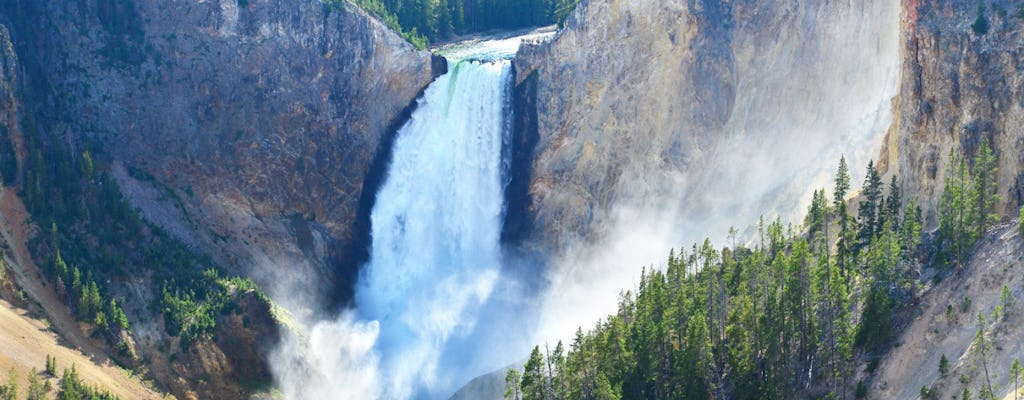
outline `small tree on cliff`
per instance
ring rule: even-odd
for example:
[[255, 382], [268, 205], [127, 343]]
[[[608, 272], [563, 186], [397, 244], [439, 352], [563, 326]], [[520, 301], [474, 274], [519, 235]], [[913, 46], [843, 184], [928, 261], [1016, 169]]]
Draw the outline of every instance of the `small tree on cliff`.
[[988, 33], [989, 29], [989, 23], [985, 14], [985, 10], [983, 2], [979, 1], [978, 6], [977, 18], [971, 26], [971, 28], [975, 34], [980, 35], [984, 35]]
[[998, 166], [996, 157], [986, 137], [982, 142], [974, 159], [973, 177], [974, 181], [972, 197], [975, 209], [973, 219], [975, 226], [975, 236], [980, 238], [992, 223], [998, 221], [998, 214], [994, 212], [996, 204], [1000, 199], [998, 192], [997, 181]]
[[959, 267], [963, 266], [964, 257], [977, 238], [973, 220], [975, 208], [973, 202], [976, 198], [970, 194], [973, 192], [973, 182], [970, 176], [966, 161], [951, 150], [949, 166], [945, 178], [944, 187], [939, 206], [939, 231], [943, 249], [947, 262], [954, 263]]
[[1024, 235], [1024, 205], [1022, 205], [1019, 212], [1019, 218], [1018, 227], [1021, 234], [1022, 235]]

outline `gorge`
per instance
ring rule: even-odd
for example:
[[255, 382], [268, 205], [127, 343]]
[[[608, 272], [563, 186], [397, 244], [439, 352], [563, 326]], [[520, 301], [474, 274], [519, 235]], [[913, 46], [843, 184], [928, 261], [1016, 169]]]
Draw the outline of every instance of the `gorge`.
[[[76, 2], [11, 0], [0, 3], [0, 173], [3, 177], [4, 262], [15, 272], [10, 284], [45, 300], [31, 312], [54, 321], [75, 347], [104, 349], [119, 365], [137, 369], [178, 398], [446, 398], [475, 377], [519, 365], [534, 345], [553, 345], [617, 312], [623, 291], [635, 291], [644, 272], [663, 268], [669, 249], [684, 249], [707, 238], [710, 247], [757, 245], [759, 216], [806, 229], [802, 216], [817, 188], [831, 187], [837, 161], [845, 155], [857, 189], [869, 160], [923, 211], [925, 264], [914, 277], [925, 297], [906, 303], [909, 316], [934, 287], [943, 240], [936, 231], [950, 152], [971, 158], [986, 139], [997, 155], [997, 214], [1005, 223], [1016, 217], [1023, 198], [1021, 21], [1016, 0], [940, 1], [588, 0], [558, 12], [560, 27], [521, 38], [509, 33], [420, 51], [387, 27], [396, 24], [366, 2], [302, 0], [95, 0]], [[910, 368], [894, 360], [860, 376], [873, 393], [911, 394], [939, 377], [915, 376], [910, 389], [891, 379]], [[478, 379], [459, 393], [467, 398], [501, 397], [502, 375]], [[991, 250], [1018, 239], [1002, 226], [983, 248], [1012, 266], [1014, 253]], [[82, 283], [116, 306], [82, 307]], [[120, 304], [131, 329], [108, 328]], [[954, 342], [945, 351], [968, 353], [967, 344]], [[845, 199], [856, 212], [859, 192]], [[68, 268], [82, 271], [77, 287]], [[994, 299], [974, 286], [973, 297]], [[548, 17], [519, 13], [521, 21]]]

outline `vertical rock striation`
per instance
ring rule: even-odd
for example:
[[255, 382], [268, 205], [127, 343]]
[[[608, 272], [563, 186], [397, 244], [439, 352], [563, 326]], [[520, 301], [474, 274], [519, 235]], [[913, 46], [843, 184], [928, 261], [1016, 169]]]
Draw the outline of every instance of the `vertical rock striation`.
[[[7, 161], [11, 152], [24, 159], [23, 132], [39, 132], [48, 140], [40, 146], [69, 146], [72, 158], [87, 150], [108, 165], [127, 199], [148, 220], [235, 273], [252, 277], [276, 299], [302, 316], [331, 296], [345, 298], [369, 227], [365, 225], [378, 180], [372, 168], [387, 162], [394, 130], [406, 119], [414, 99], [445, 66], [427, 52], [418, 51], [347, 1], [329, 6], [318, 0], [196, 0], [52, 2], [15, 0], [0, 2], [0, 141], [13, 146], [0, 146], [0, 160]], [[162, 289], [143, 265], [113, 265], [127, 275], [107, 284], [110, 291], [133, 303], [132, 336], [149, 377], [180, 398], [246, 398], [272, 379], [265, 357], [279, 335], [275, 311], [258, 293], [232, 288], [232, 310], [216, 312], [216, 332], [187, 346], [166, 334], [160, 308], [151, 306]]]
[[535, 94], [534, 104], [516, 110], [518, 117], [537, 117], [519, 124], [536, 128], [537, 143], [532, 160], [533, 169], [522, 208], [530, 210], [529, 235], [543, 247], [562, 248], [581, 238], [600, 236], [614, 224], [612, 210], [627, 208], [651, 210], [689, 230], [681, 240], [693, 240], [706, 232], [724, 238], [729, 224], [749, 224], [764, 210], [779, 210], [788, 216], [806, 202], [814, 185], [824, 186], [843, 152], [858, 171], [873, 154], [861, 149], [875, 148], [888, 124], [898, 76], [898, 4], [882, 0], [849, 2], [679, 1], [584, 0], [552, 42], [522, 48], [516, 60], [519, 93]]
[[906, 177], [903, 184], [907, 193], [917, 193], [928, 225], [935, 226], [938, 220], [938, 208], [951, 148], [972, 157], [985, 137], [992, 143], [999, 162], [998, 186], [1002, 201], [996, 206], [1001, 214], [1013, 216], [1024, 199], [1024, 67], [1024, 20], [1014, 16], [1017, 6], [1011, 2], [994, 2], [984, 11], [989, 24], [988, 34], [978, 34], [971, 27], [978, 15], [978, 2], [963, 0], [942, 0], [934, 2], [904, 0], [901, 43], [903, 47], [902, 78], [900, 86], [894, 145], [884, 156], [894, 160], [900, 176]]
[[127, 195], [146, 217], [188, 243], [213, 255], [223, 264], [251, 276], [276, 294], [302, 293], [334, 295], [357, 266], [351, 261], [339, 275], [337, 269], [365, 246], [354, 227], [371, 162], [386, 155], [387, 138], [407, 114], [416, 96], [440, 72], [430, 53], [417, 50], [375, 20], [348, 3], [328, 6], [317, 0], [293, 1], [266, 0], [166, 1], [103, 0], [94, 2], [39, 2], [12, 1], [2, 10], [19, 32], [18, 47], [38, 61], [37, 80], [49, 86], [55, 108], [48, 111], [49, 119], [60, 120], [69, 140], [79, 146], [97, 146], [115, 159], [115, 174]]

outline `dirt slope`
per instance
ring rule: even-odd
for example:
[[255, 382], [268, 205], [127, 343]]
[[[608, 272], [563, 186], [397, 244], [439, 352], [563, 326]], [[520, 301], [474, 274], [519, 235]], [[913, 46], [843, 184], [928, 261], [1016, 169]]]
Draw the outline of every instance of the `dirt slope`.
[[[960, 395], [966, 385], [975, 398], [986, 380], [984, 368], [972, 345], [977, 331], [977, 314], [982, 312], [988, 321], [986, 332], [992, 348], [987, 360], [988, 372], [997, 398], [1012, 398], [1013, 383], [1009, 376], [1009, 370], [1014, 358], [1024, 359], [1024, 293], [1024, 240], [1017, 231], [1015, 222], [992, 228], [980, 242], [974, 255], [960, 276], [953, 275], [930, 287], [924, 295], [920, 307], [920, 313], [898, 339], [896, 348], [880, 363], [877, 375], [869, 392], [871, 398], [914, 399], [919, 397], [922, 386], [934, 387], [938, 399], [949, 399]], [[993, 311], [1000, 302], [1000, 292], [1005, 284], [1015, 301], [1004, 319], [993, 319]], [[943, 354], [950, 363], [950, 370], [943, 378], [937, 368]]]
[[[147, 388], [139, 382], [138, 378], [130, 378], [127, 373], [104, 359], [90, 357], [82, 352], [63, 345], [57, 335], [50, 330], [46, 322], [27, 315], [25, 311], [15, 308], [5, 301], [0, 301], [0, 370], [2, 379], [6, 381], [8, 370], [15, 369], [19, 378], [20, 395], [24, 395], [27, 384], [27, 377], [33, 367], [40, 371], [45, 368], [47, 355], [56, 356], [59, 374], [65, 368], [69, 368], [74, 364], [82, 379], [90, 384], [95, 384], [117, 395], [122, 399], [161, 399], [161, 395]], [[56, 388], [57, 380], [51, 382]]]
[[[42, 310], [49, 322], [28, 315], [26, 311], [14, 307], [9, 303], [0, 300], [0, 379], [6, 380], [6, 372], [14, 367], [22, 381], [20, 387], [24, 390], [30, 368], [44, 369], [47, 354], [56, 356], [58, 360], [58, 371], [75, 364], [83, 380], [110, 390], [123, 399], [139, 399], [162, 398], [159, 394], [146, 388], [136, 379], [130, 379], [106, 357], [104, 352], [83, 335], [67, 308], [41, 277], [41, 272], [32, 260], [27, 249], [26, 242], [32, 233], [27, 221], [27, 213], [21, 201], [12, 190], [0, 187], [0, 237], [3, 241], [8, 264], [13, 271], [16, 284]], [[61, 333], [59, 339], [54, 330]]]

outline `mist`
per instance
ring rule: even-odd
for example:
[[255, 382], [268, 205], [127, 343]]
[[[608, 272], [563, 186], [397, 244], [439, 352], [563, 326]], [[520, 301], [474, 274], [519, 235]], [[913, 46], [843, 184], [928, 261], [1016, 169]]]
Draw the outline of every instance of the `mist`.
[[552, 259], [546, 274], [547, 289], [538, 295], [541, 312], [534, 343], [542, 344], [569, 340], [577, 328], [591, 329], [598, 320], [616, 311], [619, 292], [634, 290], [644, 268], [664, 268], [670, 248], [687, 251], [707, 239], [718, 248], [730, 243], [729, 228], [737, 228], [739, 244], [753, 241], [759, 218], [800, 225], [815, 189], [831, 190], [834, 173], [842, 156], [849, 162], [855, 190], [859, 187], [869, 160], [879, 157], [879, 149], [892, 121], [892, 103], [899, 81], [899, 2], [875, 1], [802, 5], [801, 14], [776, 37], [766, 37], [742, 24], [734, 34], [732, 49], [738, 53], [761, 49], [735, 66], [736, 92], [729, 119], [718, 129], [713, 146], [702, 150], [702, 164], [680, 169], [641, 163], [623, 166], [624, 176], [616, 189], [616, 199], [609, 208], [595, 211], [601, 224], [595, 237], [574, 240]]
[[[564, 245], [554, 254], [536, 254], [502, 247], [498, 240], [504, 209], [508, 143], [509, 61], [450, 63], [450, 71], [429, 86], [411, 120], [400, 131], [386, 181], [374, 206], [371, 257], [356, 286], [356, 308], [335, 316], [298, 318], [272, 359], [276, 381], [287, 399], [358, 398], [446, 398], [470, 379], [520, 362], [533, 346], [568, 341], [580, 326], [585, 330], [616, 309], [620, 291], [634, 290], [643, 268], [662, 268], [670, 248], [687, 248], [708, 238], [715, 246], [725, 245], [730, 227], [739, 228], [741, 242], [751, 239], [759, 216], [798, 224], [814, 189], [828, 188], [841, 155], [849, 162], [856, 187], [868, 160], [874, 157], [892, 120], [891, 105], [899, 77], [899, 2], [876, 1], [801, 5], [804, 15], [772, 38], [757, 34], [757, 24], [741, 25], [733, 31], [733, 52], [748, 54], [735, 64], [735, 93], [728, 118], [717, 129], [710, 147], [699, 149], [702, 164], [677, 167], [641, 162], [648, 159], [638, 154], [625, 166], [609, 205], [591, 210], [599, 223], [587, 238], [558, 238]], [[510, 52], [505, 49], [481, 58], [498, 61]], [[459, 47], [462, 56], [475, 53]]]
[[410, 120], [399, 130], [384, 183], [377, 194], [372, 216], [370, 259], [362, 269], [355, 290], [355, 308], [335, 317], [299, 319], [274, 356], [275, 379], [289, 399], [358, 398], [440, 398], [449, 396], [460, 385], [513, 354], [486, 348], [500, 332], [506, 332], [502, 321], [492, 321], [488, 316], [509, 316], [526, 307], [517, 301], [526, 297], [517, 279], [498, 280], [502, 272], [502, 251], [499, 239], [504, 213], [503, 197], [508, 178], [506, 155], [510, 136], [509, 109], [511, 61], [495, 56], [507, 47], [507, 39], [485, 49], [487, 61], [451, 59], [448, 72], [428, 86]]

